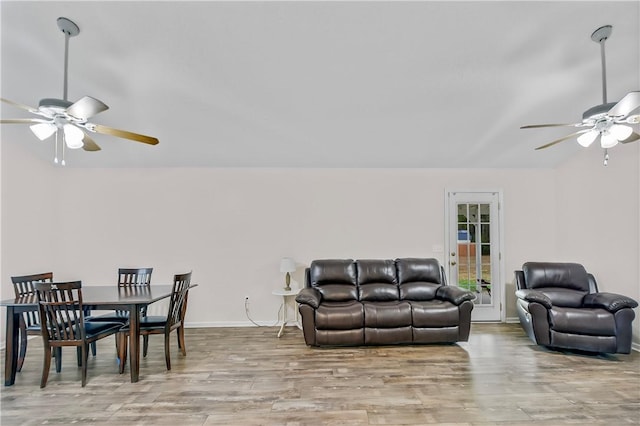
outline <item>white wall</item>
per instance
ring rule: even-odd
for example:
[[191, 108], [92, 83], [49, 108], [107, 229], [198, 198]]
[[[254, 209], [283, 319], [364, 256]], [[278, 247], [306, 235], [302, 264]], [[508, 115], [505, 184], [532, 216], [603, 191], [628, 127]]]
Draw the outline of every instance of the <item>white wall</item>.
[[[600, 291], [620, 293], [640, 301], [640, 247], [639, 243], [640, 223], [639, 193], [640, 189], [640, 143], [611, 148], [609, 166], [603, 167], [603, 150], [596, 148], [582, 151], [556, 171], [557, 200], [555, 204], [558, 217], [557, 238], [559, 259], [580, 262], [596, 277]], [[636, 311], [636, 319], [634, 323], [634, 342], [640, 343], [640, 312]]]
[[[611, 165], [603, 171], [598, 155], [587, 151], [557, 170], [351, 169], [93, 169], [57, 168], [25, 157], [18, 147], [3, 148], [2, 186], [2, 298], [12, 295], [10, 275], [52, 270], [58, 279], [82, 279], [85, 285], [113, 283], [118, 266], [154, 266], [153, 283], [169, 282], [173, 274], [193, 269], [193, 281], [200, 285], [191, 294], [187, 320], [193, 326], [249, 325], [244, 312], [244, 296], [250, 296], [252, 318], [265, 323], [275, 322], [280, 300], [270, 293], [284, 281], [279, 271], [279, 258], [291, 256], [300, 264], [292, 279], [303, 284], [303, 269], [312, 259], [329, 257], [380, 258], [411, 256], [443, 257], [431, 251], [433, 245], [444, 244], [444, 188], [504, 190], [505, 265], [507, 285], [507, 317], [514, 317], [512, 273], [528, 260], [574, 260], [585, 264], [597, 276], [603, 290], [620, 292], [638, 299], [638, 175], [637, 146], [612, 151]], [[613, 221], [603, 221], [612, 208]], [[581, 234], [586, 228], [594, 238]]]

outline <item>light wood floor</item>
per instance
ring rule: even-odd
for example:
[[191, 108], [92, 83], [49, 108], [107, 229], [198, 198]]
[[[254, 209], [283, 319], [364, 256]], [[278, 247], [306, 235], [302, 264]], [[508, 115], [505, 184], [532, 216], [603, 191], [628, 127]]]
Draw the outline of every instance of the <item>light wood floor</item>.
[[1, 388], [1, 426], [48, 424], [181, 425], [385, 425], [396, 424], [523, 425], [600, 424], [615, 425], [640, 423], [640, 352], [629, 355], [597, 356], [552, 351], [532, 345], [518, 324], [473, 324], [470, 342], [451, 345], [314, 349], [305, 346], [300, 329], [288, 327], [282, 338], [276, 338], [277, 329], [268, 327], [188, 329], [186, 335], [188, 355], [182, 358], [172, 338], [172, 372], [165, 371], [162, 336], [151, 336], [150, 353], [141, 363], [141, 381], [135, 384], [129, 383], [128, 368], [123, 376], [118, 374], [113, 339], [99, 341], [98, 356], [89, 360], [88, 385], [82, 389], [74, 349], [64, 350], [62, 373], [51, 372], [47, 388], [40, 389], [42, 345], [38, 338], [30, 340], [25, 365], [14, 386]]

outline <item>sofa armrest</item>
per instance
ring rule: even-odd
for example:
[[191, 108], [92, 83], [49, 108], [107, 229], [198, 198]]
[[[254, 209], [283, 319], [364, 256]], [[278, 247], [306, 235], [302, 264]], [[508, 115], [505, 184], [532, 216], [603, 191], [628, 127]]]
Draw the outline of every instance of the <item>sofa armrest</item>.
[[541, 292], [536, 290], [526, 289], [522, 289], [515, 292], [517, 298], [524, 300], [527, 302], [535, 302], [541, 304], [548, 309], [552, 309], [552, 303], [548, 296]]
[[603, 308], [613, 313], [624, 308], [634, 308], [638, 307], [638, 302], [626, 296], [612, 293], [601, 292], [597, 293], [591, 293], [586, 295], [583, 300], [583, 306], [590, 308]]
[[473, 292], [467, 291], [455, 286], [444, 285], [438, 288], [436, 293], [436, 297], [440, 299], [448, 301], [458, 306], [466, 301], [471, 301], [475, 300], [476, 296]]
[[296, 302], [300, 304], [306, 304], [316, 309], [318, 308], [322, 299], [322, 296], [319, 291], [314, 288], [308, 287], [304, 287], [306, 288], [301, 289], [296, 298]]

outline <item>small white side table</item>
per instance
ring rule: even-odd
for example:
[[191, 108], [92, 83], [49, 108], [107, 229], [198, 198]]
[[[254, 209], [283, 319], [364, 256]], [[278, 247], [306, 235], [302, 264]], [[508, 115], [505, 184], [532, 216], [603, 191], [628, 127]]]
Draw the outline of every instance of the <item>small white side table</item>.
[[[285, 326], [289, 322], [288, 313], [288, 298], [294, 298], [299, 292], [301, 288], [291, 288], [291, 290], [287, 291], [283, 288], [271, 291], [274, 296], [280, 296], [283, 298], [282, 311], [282, 323], [278, 333], [276, 337], [280, 338], [284, 331]], [[294, 309], [294, 321], [298, 328], [301, 328], [298, 317], [297, 305]], [[280, 318], [277, 319], [280, 321]]]

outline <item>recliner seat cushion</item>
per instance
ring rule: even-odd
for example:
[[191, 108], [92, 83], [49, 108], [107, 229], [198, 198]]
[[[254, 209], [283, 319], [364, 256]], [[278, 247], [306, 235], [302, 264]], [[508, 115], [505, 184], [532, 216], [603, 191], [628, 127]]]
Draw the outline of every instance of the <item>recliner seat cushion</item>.
[[431, 328], [444, 327], [451, 327], [458, 326], [460, 322], [459, 313], [459, 308], [450, 302], [441, 300], [434, 300], [430, 301], [410, 301], [412, 312], [412, 322], [414, 327], [420, 328], [427, 327]]
[[326, 302], [321, 304], [316, 311], [316, 329], [333, 330], [344, 330], [364, 328], [364, 311], [363, 306], [360, 302], [354, 301], [349, 302]]
[[596, 308], [571, 308], [555, 307], [549, 311], [550, 327], [553, 331], [583, 335], [600, 336], [616, 336], [616, 329], [614, 315], [604, 309]]
[[363, 302], [364, 310], [364, 320], [365, 327], [380, 328], [394, 328], [412, 325], [412, 318], [411, 305], [407, 302], [394, 301], [396, 302]]

